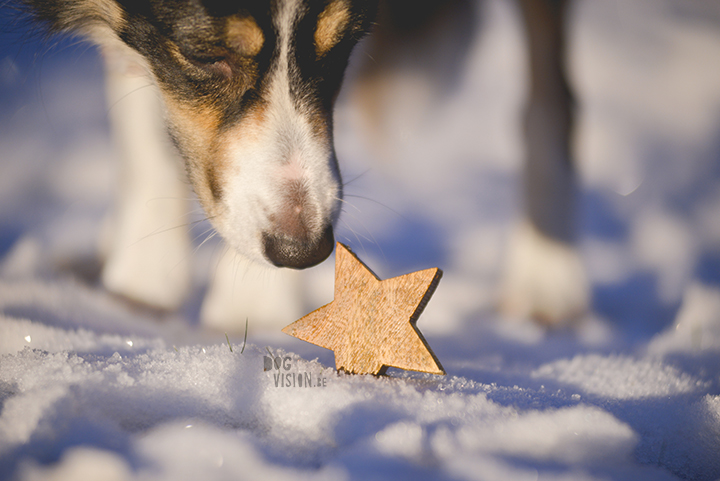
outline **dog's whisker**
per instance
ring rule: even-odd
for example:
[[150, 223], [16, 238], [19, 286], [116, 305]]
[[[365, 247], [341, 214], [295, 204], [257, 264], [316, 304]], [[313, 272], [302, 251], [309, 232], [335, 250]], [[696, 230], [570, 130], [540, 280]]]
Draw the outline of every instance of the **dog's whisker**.
[[345, 227], [346, 228], [360, 241], [359, 237], [361, 237], [368, 242], [374, 243], [377, 244], [377, 242], [373, 239], [372, 238], [365, 235], [359, 233], [354, 229], [353, 229], [351, 225], [345, 221], [341, 219], [341, 221]]
[[345, 187], [365, 176], [365, 175], [371, 171], [370, 167], [363, 172], [357, 175], [350, 180], [342, 184], [344, 188]]
[[369, 242], [377, 247], [385, 263], [387, 263], [387, 258], [384, 251], [381, 246], [377, 241], [372, 233], [363, 224], [363, 228], [368, 231], [370, 238], [359, 233], [352, 228], [347, 222], [343, 221], [344, 225], [350, 230], [357, 240], [360, 245], [360, 247], [366, 255], [368, 255], [368, 251], [365, 245], [362, 241], [361, 237], [366, 239]]
[[[200, 247], [206, 242], [216, 235], [216, 232], [214, 232], [195, 248], [183, 256], [168, 272], [168, 274], [172, 273], [174, 270], [184, 262], [186, 262], [192, 255], [196, 254]], [[166, 232], [180, 227], [186, 226], [190, 226], [195, 225], [202, 222], [207, 219], [201, 219], [188, 224], [187, 223], [164, 230], [163, 232]], [[162, 233], [162, 232], [156, 232], [142, 238], [129, 246], [131, 246], [136, 244], [148, 238], [153, 235]], [[211, 227], [193, 239], [193, 242], [200, 237], [210, 231], [214, 229]]]
[[404, 220], [409, 220], [403, 214], [395, 210], [389, 206], [372, 198], [359, 195], [349, 194], [344, 194], [345, 197], [355, 198], [372, 202], [386, 209]]
[[[168, 274], [171, 273], [184, 262], [188, 261], [188, 259], [195, 255], [202, 246], [203, 245], [214, 237], [218, 232], [211, 232], [199, 245], [195, 247], [189, 252], [182, 257], [168, 272]], [[214, 229], [210, 228], [201, 234], [195, 237], [193, 240], [194, 241], [203, 235]]]
[[[358, 207], [346, 200], [342, 198], [336, 197], [335, 198], [336, 200], [344, 204], [345, 205], [352, 207], [360, 213], [362, 212]], [[344, 209], [343, 212], [346, 212]]]
[[[189, 217], [193, 217], [199, 214], [201, 218], [181, 224], [173, 228], [185, 226], [193, 227], [196, 225], [205, 221], [209, 221], [216, 216], [207, 217], [203, 208], [199, 207], [194, 209], [189, 210], [183, 214], [174, 218], [173, 220], [177, 220], [183, 218]], [[145, 207], [152, 207], [152, 203], [157, 200], [175, 200], [169, 196], [168, 198], [157, 198], [151, 199], [145, 202]]]
[[356, 237], [361, 236], [371, 243], [377, 246], [382, 251], [380, 244], [377, 240], [374, 235], [361, 220], [355, 219], [356, 221], [360, 222], [362, 228], [366, 231], [368, 235], [366, 236], [359, 233], [350, 227], [349, 224], [345, 223], [346, 226], [352, 230]]
[[179, 224], [171, 227], [163, 228], [159, 228], [152, 232], [140, 238], [134, 242], [128, 245], [127, 247], [133, 246], [154, 236], [175, 230], [179, 228], [188, 227], [192, 227], [196, 225], [211, 219], [212, 216], [193, 221]]
[[[214, 231], [214, 229], [212, 226], [201, 233], [195, 236], [192, 240], [193, 244], [198, 239], [203, 236], [212, 231]], [[205, 239], [203, 242], [198, 245], [196, 249], [198, 248], [208, 240], [210, 239]]]
[[132, 94], [149, 87], [153, 86], [153, 82], [149, 82], [149, 83], [136, 88], [128, 92], [118, 99], [111, 105], [107, 108], [106, 115], [109, 115], [110, 111], [123, 100]]
[[385, 254], [380, 244], [375, 237], [371, 230], [359, 219], [351, 214], [347, 213], [350, 217], [360, 224], [363, 229], [367, 232], [367, 236], [360, 233], [355, 230], [345, 219], [340, 219], [343, 224], [356, 238], [360, 244], [363, 251], [367, 253], [367, 250], [361, 239], [361, 237], [365, 239], [368, 242], [377, 246], [381, 253], [384, 259], [386, 259]]
[[369, 53], [365, 53], [365, 54], [374, 64], [379, 65], [379, 64], [375, 58], [371, 55]]
[[215, 237], [218, 233], [217, 231], [213, 231], [198, 245], [194, 248], [193, 253], [194, 254], [206, 243]]
[[[203, 208], [199, 206], [198, 208], [192, 209], [179, 216], [177, 216], [174, 220], [187, 217], [194, 217], [199, 214], [201, 218], [200, 218], [182, 225], [192, 226], [205, 221], [209, 221], [217, 216], [213, 216], [207, 217]], [[146, 201], [145, 206], [147, 207], [151, 207], [151, 203], [155, 200], [173, 199], [171, 198], [157, 198]]]
[[[342, 212], [351, 217], [355, 221], [359, 223], [362, 228], [366, 231], [370, 238], [366, 237], [367, 241], [376, 245], [379, 249], [384, 260], [387, 261], [385, 254], [380, 244], [377, 240], [372, 232], [363, 221], [359, 218], [350, 213], [343, 209]], [[351, 230], [358, 239], [360, 241], [358, 232], [357, 234], [344, 219], [340, 219], [346, 227]], [[347, 201], [346, 200], [346, 204], [355, 207], [355, 206]], [[362, 249], [367, 252], [362, 243], [361, 244]], [[361, 212], [359, 208], [357, 212]]]
[[[171, 200], [176, 201], [178, 200], [190, 202], [193, 202], [197, 199], [193, 197], [183, 198], [185, 197], [176, 197], [169, 196], [165, 197], [156, 197], [146, 200], [145, 205], [147, 206], [154, 202], [159, 201], [169, 201]], [[196, 212], [203, 209], [195, 209], [190, 212]]]
[[355, 237], [361, 248], [364, 252], [367, 252], [361, 239], [355, 231], [348, 223], [343, 220], [341, 220], [343, 223], [348, 229]]

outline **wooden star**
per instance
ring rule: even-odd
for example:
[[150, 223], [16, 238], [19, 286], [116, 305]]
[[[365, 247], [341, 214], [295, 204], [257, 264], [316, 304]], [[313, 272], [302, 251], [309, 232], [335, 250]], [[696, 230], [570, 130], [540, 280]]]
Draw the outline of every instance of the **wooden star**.
[[416, 326], [417, 319], [437, 287], [442, 275], [441, 269], [435, 268], [420, 271], [382, 281], [343, 244], [337, 242], [336, 255], [334, 300], [284, 328], [283, 332], [303, 340], [334, 351], [337, 369], [356, 374], [383, 374], [390, 367], [445, 375], [445, 371]]

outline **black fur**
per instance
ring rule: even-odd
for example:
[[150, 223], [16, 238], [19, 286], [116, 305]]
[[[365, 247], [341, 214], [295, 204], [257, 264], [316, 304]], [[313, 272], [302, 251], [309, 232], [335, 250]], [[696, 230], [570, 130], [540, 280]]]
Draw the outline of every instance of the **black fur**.
[[[177, 98], [185, 102], [211, 104], [221, 115], [222, 126], [232, 126], [254, 104], [261, 101], [266, 76], [277, 57], [276, 41], [277, 35], [272, 20], [281, 0], [254, 0], [107, 0], [116, 2], [124, 12], [125, 21], [122, 30], [115, 32], [119, 38], [147, 59], [158, 81]], [[342, 38], [332, 49], [320, 58], [316, 58], [313, 35], [320, 14], [329, 2], [305, 0], [295, 31], [291, 53], [299, 74], [293, 78], [291, 87], [296, 101], [304, 107], [326, 113], [330, 123], [332, 106], [339, 90], [351, 50], [360, 38], [369, 30], [377, 8], [377, 0], [351, 1], [351, 21]], [[82, 9], [83, 2], [76, 0], [24, 0], [36, 20], [45, 24], [50, 32], [80, 32], [89, 25], [107, 22], [93, 12]], [[252, 58], [244, 58], [233, 53], [222, 40], [223, 18], [238, 14], [252, 17], [263, 32], [265, 41], [260, 52]], [[169, 51], [174, 43], [191, 65], [181, 65]], [[222, 75], [225, 70], [217, 67], [219, 61], [230, 67], [231, 75]]]

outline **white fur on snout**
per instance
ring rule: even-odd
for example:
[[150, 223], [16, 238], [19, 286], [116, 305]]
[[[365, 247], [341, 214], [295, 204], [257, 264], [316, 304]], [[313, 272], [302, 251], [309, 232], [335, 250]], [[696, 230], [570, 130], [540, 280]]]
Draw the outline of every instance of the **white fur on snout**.
[[[312, 112], [297, 105], [290, 92], [290, 77], [298, 74], [289, 54], [290, 31], [297, 15], [298, 2], [285, 2], [277, 19], [279, 53], [277, 62], [271, 69], [268, 88], [264, 96], [265, 103], [261, 110], [250, 115], [225, 134], [222, 140], [225, 167], [219, 180], [223, 193], [221, 216], [215, 220], [218, 229], [234, 248], [252, 260], [267, 262], [263, 255], [262, 236], [264, 232], [282, 231], [282, 224], [291, 225], [296, 224], [288, 216], [294, 213], [303, 217], [297, 224], [307, 228], [309, 237], [319, 236], [326, 225], [334, 221], [339, 209], [340, 183], [333, 157], [330, 134], [321, 135], [313, 127]], [[293, 195], [292, 189], [300, 189], [303, 195]]]

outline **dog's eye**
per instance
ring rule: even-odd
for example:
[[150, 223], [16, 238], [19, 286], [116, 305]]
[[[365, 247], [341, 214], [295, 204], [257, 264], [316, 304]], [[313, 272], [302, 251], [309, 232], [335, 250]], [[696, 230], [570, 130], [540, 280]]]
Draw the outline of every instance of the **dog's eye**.
[[186, 57], [190, 63], [199, 68], [211, 73], [225, 77], [231, 77], [233, 73], [233, 70], [227, 58], [220, 56], [192, 56], [186, 55]]

